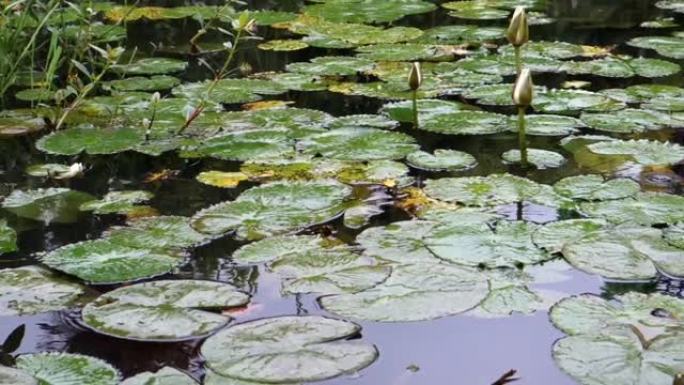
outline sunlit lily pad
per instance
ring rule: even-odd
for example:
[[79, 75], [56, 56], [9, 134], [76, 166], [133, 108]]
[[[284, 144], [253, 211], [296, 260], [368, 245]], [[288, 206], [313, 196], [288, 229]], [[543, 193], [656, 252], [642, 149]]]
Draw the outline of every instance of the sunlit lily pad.
[[427, 131], [451, 135], [482, 135], [500, 133], [507, 130], [508, 120], [506, 116], [501, 114], [483, 111], [469, 111], [467, 110], [450, 113], [435, 115], [423, 119], [419, 116], [419, 128]]
[[583, 214], [593, 217], [600, 217], [617, 224], [622, 223], [633, 223], [645, 225], [666, 224], [673, 224], [684, 220], [684, 197], [676, 195], [661, 193], [645, 192], [647, 193], [640, 193], [633, 198], [600, 202], [589, 202], [581, 204], [580, 208]]
[[143, 77], [132, 77], [119, 80], [115, 80], [104, 83], [103, 87], [123, 92], [134, 91], [157, 91], [168, 90], [180, 84], [180, 80], [177, 77], [162, 75], [154, 76], [149, 78]]
[[74, 305], [76, 301], [84, 292], [84, 287], [59, 277], [54, 273], [46, 269], [35, 266], [24, 267], [0, 270], [0, 314], [6, 316], [12, 316], [27, 315], [66, 309]]
[[437, 7], [429, 2], [421, 0], [386, 0], [382, 2], [378, 2], [370, 0], [356, 0], [352, 1], [342, 0], [327, 0], [325, 1], [316, 1], [322, 4], [317, 4], [309, 5], [303, 8], [304, 12], [309, 15], [318, 16], [330, 21], [337, 22], [371, 23], [378, 22], [391, 22], [408, 15], [425, 13], [433, 10]]
[[182, 372], [174, 368], [165, 366], [156, 372], [146, 372], [140, 373], [123, 381], [120, 385], [196, 385], [198, 384], [193, 378]]
[[463, 19], [484, 20], [491, 20], [504, 19], [509, 16], [509, 10], [497, 8], [486, 2], [476, 1], [455, 1], [442, 4], [443, 7], [450, 10], [449, 15]]
[[601, 94], [579, 90], [551, 90], [544, 93], [536, 94], [533, 103], [534, 109], [540, 112], [549, 113], [570, 113], [582, 111], [593, 111], [597, 112], [614, 111], [626, 108], [624, 103]]
[[684, 59], [684, 41], [681, 37], [667, 36], [642, 36], [631, 39], [626, 43], [635, 47], [654, 50], [659, 54], [666, 57], [678, 59]]
[[[512, 106], [513, 104], [512, 96], [513, 84], [505, 83], [501, 84], [484, 85], [467, 89], [463, 93], [463, 97], [470, 99], [476, 99], [479, 104], [497, 106]], [[534, 86], [534, 92], [538, 94], [546, 91], [546, 87]]]
[[261, 44], [257, 47], [262, 50], [270, 51], [285, 52], [298, 51], [309, 47], [309, 45], [301, 40], [292, 39], [285, 40], [271, 40]]
[[205, 99], [219, 103], [230, 104], [252, 102], [260, 99], [260, 94], [267, 95], [277, 95], [286, 91], [285, 87], [273, 81], [258, 79], [239, 79], [228, 78], [222, 79], [215, 83], [211, 81], [207, 81], [191, 83], [184, 83], [174, 88], [172, 92], [176, 97], [180, 97], [198, 102]]
[[400, 124], [398, 122], [383, 115], [369, 114], [357, 114], [355, 115], [349, 115], [337, 117], [326, 126], [330, 129], [335, 129], [344, 127], [357, 126], [387, 129], [393, 129]]
[[128, 64], [120, 64], [113, 67], [114, 70], [129, 75], [155, 75], [170, 74], [184, 71], [186, 68], [188, 63], [184, 61], [170, 58], [143, 58]]
[[357, 236], [356, 242], [360, 244], [364, 249], [365, 254], [383, 259], [388, 261], [402, 263], [404, 264], [426, 262], [436, 262], [436, 256], [426, 248], [424, 238], [429, 235], [433, 228], [439, 224], [438, 222], [428, 221], [401, 221], [395, 222], [383, 227], [372, 227], [365, 230]]
[[650, 130], [655, 130], [666, 127], [679, 126], [684, 126], [684, 121], [675, 120], [670, 115], [663, 112], [649, 110], [633, 109], [626, 109], [615, 113], [584, 113], [581, 117], [582, 121], [590, 127], [597, 130], [619, 133], [639, 133]]
[[678, 223], [663, 230], [663, 235], [665, 240], [671, 245], [679, 248], [684, 250], [684, 223]]
[[517, 269], [496, 269], [485, 272], [489, 276], [490, 286], [490, 292], [486, 299], [477, 307], [467, 314], [477, 317], [484, 318], [497, 318], [509, 316], [513, 314], [531, 314], [538, 310], [545, 310], [553, 303], [540, 292], [531, 289], [527, 286], [535, 281], [533, 277], [525, 272]]
[[[545, 136], [565, 136], [575, 133], [581, 128], [585, 126], [582, 121], [574, 117], [559, 115], [535, 114], [525, 116], [526, 135]], [[518, 132], [518, 116], [511, 116], [509, 119], [508, 128], [511, 132]]]
[[475, 158], [471, 155], [461, 151], [442, 149], [436, 149], [433, 154], [423, 151], [419, 151], [412, 153], [407, 156], [407, 161], [409, 165], [415, 168], [432, 171], [446, 170], [447, 171], [462, 171], [476, 166], [477, 162]]
[[41, 258], [43, 263], [52, 268], [77, 277], [92, 284], [107, 284], [136, 281], [137, 280], [166, 274], [185, 262], [185, 255], [179, 251], [144, 249], [130, 247], [115, 243], [105, 239], [101, 239], [65, 245], [48, 253]]
[[143, 218], [129, 222], [129, 226], [111, 228], [103, 235], [111, 242], [131, 247], [144, 248], [185, 248], [196, 247], [212, 239], [204, 234], [199, 233], [190, 226], [190, 218], [178, 216], [157, 216], [159, 217]]
[[295, 108], [276, 108], [268, 109], [239, 112], [233, 112], [221, 115], [221, 120], [220, 124], [231, 131], [250, 130], [279, 129], [289, 129], [288, 136], [294, 138], [299, 138], [315, 132], [319, 132], [323, 131], [325, 127], [333, 121], [333, 117], [325, 112], [311, 109]]
[[567, 177], [557, 182], [554, 186], [554, 190], [561, 195], [576, 200], [600, 201], [604, 200], [621, 199], [635, 196], [640, 190], [640, 185], [636, 182], [630, 179], [622, 178], [606, 180], [600, 175], [592, 174]]
[[418, 148], [414, 139], [406, 134], [370, 128], [352, 127], [346, 127], [310, 136], [297, 144], [304, 154], [320, 155], [330, 158], [344, 160], [356, 160], [360, 161], [367, 160], [401, 159]]
[[601, 155], [625, 155], [631, 157], [638, 163], [645, 165], [658, 165], [665, 166], [677, 163], [684, 159], [684, 147], [675, 143], [654, 141], [642, 139], [640, 140], [630, 140], [624, 141], [620, 140], [610, 141], [602, 141], [588, 145], [588, 149], [592, 152]]
[[253, 321], [226, 328], [208, 339], [201, 348], [201, 352], [209, 368], [221, 375], [246, 381], [276, 383], [285, 383], [318, 381], [361, 370], [376, 360], [378, 354], [375, 346], [359, 341], [344, 340], [358, 333], [361, 328], [351, 322], [331, 319], [318, 316], [287, 316]]
[[[422, 99], [417, 101], [417, 107], [420, 121], [430, 120], [435, 116], [457, 112], [463, 110], [470, 110], [474, 108], [462, 103], [436, 99]], [[395, 120], [402, 122], [413, 122], [413, 116], [412, 101], [389, 102], [383, 106], [380, 112]]]
[[234, 230], [240, 238], [257, 239], [270, 235], [280, 234], [297, 230], [332, 219], [344, 210], [345, 201], [351, 193], [351, 188], [338, 182], [322, 180], [309, 182], [299, 181], [275, 182], [252, 188], [244, 192], [235, 200], [214, 205], [195, 214], [192, 220], [192, 226], [200, 232], [210, 234], [223, 234]]
[[546, 250], [551, 253], [560, 253], [566, 245], [573, 243], [587, 236], [603, 230], [610, 227], [608, 222], [602, 219], [571, 219], [548, 223], [537, 229], [532, 235], [533, 241], [537, 246]]
[[45, 121], [40, 117], [28, 110], [18, 109], [20, 110], [6, 110], [0, 113], [0, 136], [18, 136], [41, 130], [46, 127]]
[[93, 197], [89, 194], [64, 188], [41, 188], [33, 190], [14, 190], [2, 203], [2, 207], [20, 217], [43, 222], [47, 224], [52, 223], [74, 223], [78, 218], [80, 205], [93, 199]]
[[230, 318], [221, 314], [205, 311], [209, 309], [218, 310], [245, 305], [249, 300], [249, 295], [239, 291], [233, 286], [225, 283], [196, 280], [160, 280], [123, 287], [106, 293], [84, 307], [82, 314], [83, 321], [87, 326], [100, 333], [126, 339], [164, 341], [192, 339], [206, 335], [228, 323]]
[[125, 191], [112, 191], [108, 193], [100, 200], [95, 200], [86, 202], [80, 205], [79, 209], [82, 211], [91, 211], [96, 214], [108, 214], [117, 213], [124, 214], [133, 208], [136, 204], [148, 201], [153, 198], [153, 194], [147, 191], [137, 190], [127, 190]]
[[485, 276], [469, 269], [453, 265], [434, 263], [422, 263], [397, 266], [385, 282], [371, 289], [359, 293], [325, 296], [319, 299], [324, 309], [335, 314], [354, 319], [383, 322], [401, 322], [429, 320], [462, 313], [476, 306], [485, 299], [488, 293], [488, 281]]
[[381, 44], [361, 47], [357, 49], [358, 57], [378, 61], [417, 61], [421, 60], [430, 61], [450, 60], [458, 52], [456, 46], [408, 43], [406, 44]]
[[64, 155], [76, 155], [82, 152], [85, 152], [92, 155], [111, 154], [122, 152], [133, 149], [137, 145], [143, 142], [144, 138], [143, 132], [130, 128], [109, 128], [103, 129], [87, 127], [75, 127], [52, 133], [43, 137], [36, 142], [36, 148], [49, 154]]
[[473, 25], [447, 25], [432, 28], [425, 31], [423, 35], [415, 41], [422, 43], [433, 44], [446, 44], [450, 45], [469, 44], [487, 41], [494, 41], [504, 38], [504, 29], [499, 27], [485, 27]]
[[39, 385], [38, 381], [39, 380], [24, 371], [7, 366], [0, 366], [0, 383], [10, 385]]
[[[533, 165], [538, 169], [547, 169], [560, 167], [566, 163], [566, 160], [564, 156], [558, 153], [552, 151], [530, 148], [528, 150], [528, 162]], [[521, 152], [517, 149], [513, 149], [502, 154], [502, 158], [505, 163], [514, 164], [520, 164], [521, 160]]]
[[4, 220], [0, 220], [0, 255], [5, 253], [12, 252], [17, 250], [17, 234], [15, 230], [8, 226], [7, 221], [3, 219]]
[[346, 76], [366, 73], [373, 69], [375, 62], [370, 60], [352, 57], [336, 56], [321, 56], [313, 59], [309, 62], [301, 62], [291, 63], [287, 65], [286, 69], [291, 72], [304, 73], [312, 75], [337, 76]]
[[488, 226], [461, 226], [457, 224], [437, 228], [424, 240], [428, 248], [438, 257], [453, 263], [470, 266], [503, 267], [514, 267], [527, 264], [533, 264], [551, 259], [551, 255], [540, 249], [533, 243], [531, 235], [536, 229], [535, 225], [522, 222], [499, 221], [491, 230]]
[[635, 76], [639, 76], [651, 78], [663, 77], [675, 74], [679, 72], [681, 68], [678, 64], [662, 60], [646, 58], [630, 58], [609, 57], [587, 61], [581, 61], [575, 62], [571, 61], [565, 62], [560, 69], [570, 74], [588, 74], [613, 78], [627, 78]]
[[37, 353], [35, 354], [25, 354], [17, 357], [16, 364], [17, 368], [37, 379], [41, 385], [63, 385], [78, 384], [101, 385], [115, 385], [119, 384], [120, 378], [120, 373], [113, 367], [106, 362], [100, 359], [83, 355], [67, 353]]
[[255, 159], [277, 157], [294, 154], [294, 139], [288, 129], [275, 129], [269, 129], [237, 131], [233, 131], [206, 139], [197, 139], [187, 143], [182, 147], [181, 156], [189, 158], [209, 157], [226, 160], [243, 161]]
[[658, 270], [669, 276], [680, 277], [684, 276], [684, 251], [669, 245], [664, 241], [660, 230], [646, 227], [623, 227], [593, 232], [578, 240], [566, 244], [563, 248], [562, 253], [566, 260], [578, 269], [610, 279], [627, 280], [646, 280], [654, 278]]
[[448, 202], [458, 202], [470, 206], [494, 206], [518, 202], [533, 199], [542, 191], [541, 185], [527, 179], [507, 174], [493, 174], [486, 177], [475, 176], [471, 177], [431, 179], [425, 182], [425, 193], [432, 198]]

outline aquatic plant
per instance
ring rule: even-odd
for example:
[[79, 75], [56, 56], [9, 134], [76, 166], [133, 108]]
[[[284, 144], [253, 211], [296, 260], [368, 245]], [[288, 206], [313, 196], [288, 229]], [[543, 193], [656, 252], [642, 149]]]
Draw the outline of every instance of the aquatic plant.
[[519, 75], [522, 70], [522, 66], [521, 47], [529, 41], [529, 29], [527, 17], [524, 7], [518, 5], [515, 9], [508, 28], [506, 32], [506, 36], [510, 44], [514, 47], [515, 53], [515, 60], [517, 72]]
[[525, 168], [528, 164], [527, 154], [526, 123], [525, 113], [527, 108], [532, 104], [533, 98], [533, 85], [530, 70], [525, 68], [520, 73], [514, 85], [512, 95], [512, 99], [518, 110], [518, 135], [520, 155], [520, 164]]

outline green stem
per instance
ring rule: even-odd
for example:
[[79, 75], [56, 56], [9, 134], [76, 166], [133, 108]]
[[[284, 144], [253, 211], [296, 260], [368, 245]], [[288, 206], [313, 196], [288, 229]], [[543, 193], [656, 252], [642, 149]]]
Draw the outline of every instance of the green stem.
[[518, 75], [520, 75], [522, 68], [521, 48], [521, 46], [515, 46], [514, 48], [515, 54], [516, 70]]
[[527, 168], [528, 164], [526, 134], [526, 124], [525, 113], [526, 107], [522, 106], [518, 106], [518, 133], [520, 156], [520, 163], [523, 168]]
[[412, 91], [412, 100], [413, 116], [413, 120], [414, 128], [418, 130], [419, 124], [418, 117], [417, 96], [417, 90]]
[[100, 82], [104, 76], [108, 71], [111, 65], [109, 63], [104, 66], [102, 71], [87, 85], [81, 90], [74, 101], [62, 113], [55, 126], [55, 131], [59, 130], [64, 123], [66, 119], [74, 109], [76, 109], [89, 94]]

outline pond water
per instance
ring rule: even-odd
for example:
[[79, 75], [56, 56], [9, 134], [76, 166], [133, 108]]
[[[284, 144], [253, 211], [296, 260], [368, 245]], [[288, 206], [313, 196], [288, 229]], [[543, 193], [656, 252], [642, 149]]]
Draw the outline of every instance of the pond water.
[[[516, 369], [522, 385], [570, 385], [579, 383], [560, 369], [551, 355], [553, 343], [566, 335], [553, 326], [545, 309], [531, 313], [487, 318], [467, 313], [416, 322], [375, 322], [350, 318], [361, 325], [362, 341], [375, 345], [380, 353], [376, 361], [360, 372], [319, 382], [328, 385], [353, 384], [359, 385], [466, 384], [489, 385], [509, 369]], [[191, 216], [209, 206], [234, 199], [259, 183], [247, 181], [227, 190], [200, 183], [194, 178], [202, 171], [240, 172], [241, 162], [204, 157], [189, 159], [180, 157], [174, 150], [155, 157], [130, 151], [109, 155], [51, 156], [36, 149], [36, 142], [44, 133], [3, 138], [0, 143], [3, 166], [0, 178], [4, 196], [13, 191], [61, 185], [99, 197], [116, 190], [146, 190], [155, 195], [147, 204], [163, 215]], [[0, 339], [23, 323], [28, 329], [16, 354], [55, 351], [85, 354], [103, 359], [120, 370], [124, 377], [169, 366], [184, 370], [200, 381], [206, 372], [200, 350], [202, 340], [163, 343], [130, 341], [101, 335], [82, 326], [78, 309], [21, 316], [0, 317]], [[393, 130], [414, 137], [422, 150], [451, 149], [467, 152], [477, 158], [477, 166], [464, 171], [445, 172], [409, 171], [418, 187], [430, 179], [511, 173], [549, 186], [568, 176], [601, 172], [606, 176], [621, 176], [638, 181], [642, 190], [681, 195], [682, 166], [650, 167], [633, 163], [629, 166], [608, 170], [584, 165], [560, 144], [560, 136], [528, 136], [530, 147], [562, 153], [568, 160], [561, 167], [539, 170], [502, 163], [501, 154], [517, 146], [517, 134], [509, 132], [492, 135], [448, 135], [416, 129], [408, 122]], [[555, 22], [530, 27], [533, 41], [557, 41], [603, 47], [613, 46], [616, 53], [660, 59], [682, 64], [680, 59], [662, 57], [655, 50], [631, 47], [625, 43], [638, 36], [669, 36], [678, 28], [653, 29], [640, 27], [640, 23], [667, 16], [684, 25], [684, 16], [655, 7], [655, 0], [548, 0], [542, 10]], [[231, 312], [235, 323], [282, 315], [321, 315], [344, 318], [322, 309], [318, 294], [281, 295], [281, 277], [262, 264], [248, 265], [233, 262], [231, 255], [249, 241], [239, 240], [229, 233], [191, 250], [187, 264], [162, 277], [216, 280], [230, 283], [253, 296], [247, 309]], [[2, 215], [18, 233], [18, 250], [2, 256], [3, 269], [39, 263], [36, 253], [55, 250], [68, 244], [101, 238], [109, 227], [126, 224], [126, 216], [81, 214], [75, 222], [45, 224], [4, 211]], [[678, 294], [678, 281], [661, 277], [637, 283], [616, 282], [572, 268], [558, 268], [563, 278], [534, 283], [531, 288], [552, 291], [557, 299], [582, 293], [594, 293], [608, 299], [633, 290], [648, 293], [660, 291]], [[336, 116], [377, 113], [388, 100], [328, 91], [291, 91], [263, 99], [290, 101], [290, 107], [314, 109]], [[153, 45], [185, 44], [199, 27], [196, 20], [185, 18], [174, 20], [140, 20], [127, 23], [127, 49], [137, 47], [140, 55], [153, 54]], [[238, 48], [235, 62], [244, 68], [248, 62], [251, 73], [285, 70], [286, 65], [328, 55], [353, 56], [354, 49], [309, 48], [290, 52], [274, 52], [256, 48], [261, 41], [249, 41]], [[582, 80], [592, 82], [585, 90], [594, 92], [648, 83], [682, 86], [682, 71], [665, 77], [616, 77], [560, 72], [535, 73], [535, 84], [559, 89], [566, 81]], [[304, 230], [305, 234], [332, 234], [352, 245], [357, 235], [366, 229], [409, 219], [409, 213], [389, 204], [365, 226], [354, 230], [344, 225], [342, 218]], [[465, 20], [449, 16], [447, 9], [439, 7], [432, 11], [400, 18], [390, 25], [424, 29], [455, 24], [505, 27], [507, 20]], [[528, 202], [498, 206], [498, 213], [512, 220], [522, 219], [539, 225], [579, 215]], [[70, 164], [77, 161], [88, 166], [84, 176], [64, 182], [26, 176], [25, 169], [31, 165], [55, 162]], [[225, 53], [197, 56], [175, 54], [169, 56], [190, 61], [189, 68], [178, 75], [184, 83], [209, 78], [210, 72], [198, 62], [199, 58], [220, 67]], [[617, 134], [582, 128], [583, 133], [610, 135], [624, 139], [642, 138], [684, 144], [683, 132], [670, 127], [641, 133]], [[249, 1], [245, 8], [298, 12], [303, 5], [301, 1]], [[358, 187], [358, 195], [399, 199], [397, 190], [382, 186]], [[256, 34], [266, 40], [297, 37], [290, 32], [260, 25]], [[485, 111], [513, 115], [512, 106], [482, 106]], [[145, 177], [163, 170], [172, 170], [170, 177], [149, 183]], [[475, 101], [458, 95], [441, 95], [441, 99], [477, 105]], [[7, 108], [31, 107], [31, 103], [10, 99]], [[105, 293], [119, 285], [91, 286], [96, 293]], [[184, 4], [175, 0], [148, 3], [169, 7]], [[223, 40], [217, 32], [202, 43], [206, 45]], [[227, 110], [240, 110], [240, 104], [227, 104]], [[503, 77], [510, 84], [514, 76]]]

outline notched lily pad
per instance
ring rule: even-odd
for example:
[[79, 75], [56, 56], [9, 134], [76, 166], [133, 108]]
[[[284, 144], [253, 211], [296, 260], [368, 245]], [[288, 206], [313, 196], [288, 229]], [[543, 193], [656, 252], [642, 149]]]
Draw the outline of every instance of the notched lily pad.
[[60, 385], [75, 384], [104, 385], [118, 385], [121, 377], [119, 371], [101, 359], [78, 354], [66, 353], [37, 353], [20, 355], [16, 360], [16, 364], [17, 368], [37, 379], [40, 384]]
[[430, 171], [463, 171], [475, 167], [477, 163], [476, 159], [470, 154], [460, 151], [444, 149], [436, 149], [432, 154], [423, 151], [419, 151], [412, 153], [407, 156], [407, 161], [410, 166], [418, 169]]
[[6, 316], [15, 316], [28, 315], [51, 311], [56, 311], [66, 309], [74, 305], [76, 301], [84, 292], [84, 288], [80, 285], [59, 277], [54, 273], [46, 269], [34, 266], [23, 267], [0, 270], [0, 314]]

